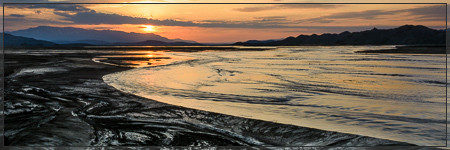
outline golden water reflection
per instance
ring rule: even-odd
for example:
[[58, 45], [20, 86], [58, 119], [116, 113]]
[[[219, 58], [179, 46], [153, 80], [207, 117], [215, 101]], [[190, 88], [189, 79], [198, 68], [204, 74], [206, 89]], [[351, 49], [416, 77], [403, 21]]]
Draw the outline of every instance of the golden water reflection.
[[172, 58], [190, 58], [198, 61], [167, 66], [163, 66], [152, 69], [136, 69], [104, 76], [105, 82], [123, 91], [170, 104], [231, 115], [295, 125], [401, 141], [422, 145], [439, 145], [446, 141], [443, 131], [445, 127], [445, 55], [374, 54], [368, 55], [352, 53], [352, 50], [368, 49], [372, 47], [301, 47], [281, 48], [276, 50], [255, 52], [246, 51], [238, 52], [221, 52], [217, 51], [189, 53], [166, 53]]
[[120, 66], [125, 67], [131, 67], [135, 68], [144, 67], [156, 66], [165, 65], [172, 63], [175, 61], [179, 61], [191, 59], [186, 57], [181, 57], [173, 55], [164, 51], [132, 51], [124, 54], [112, 55], [104, 55], [93, 58], [94, 61], [100, 62], [108, 64]]

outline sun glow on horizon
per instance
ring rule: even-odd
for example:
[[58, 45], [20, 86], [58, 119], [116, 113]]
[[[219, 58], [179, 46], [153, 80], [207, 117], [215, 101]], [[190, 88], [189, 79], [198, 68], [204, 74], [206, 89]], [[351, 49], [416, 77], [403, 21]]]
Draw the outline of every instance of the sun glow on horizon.
[[155, 26], [149, 25], [144, 25], [139, 27], [140, 29], [141, 27], [143, 31], [148, 32], [155, 32], [156, 30], [155, 31]]

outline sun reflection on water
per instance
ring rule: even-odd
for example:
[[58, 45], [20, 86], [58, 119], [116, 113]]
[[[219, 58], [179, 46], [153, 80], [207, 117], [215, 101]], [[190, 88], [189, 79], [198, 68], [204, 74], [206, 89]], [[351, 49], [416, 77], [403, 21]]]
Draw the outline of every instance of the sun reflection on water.
[[94, 61], [120, 66], [127, 67], [139, 68], [140, 67], [148, 67], [153, 66], [166, 65], [176, 61], [188, 60], [192, 58], [173, 55], [173, 53], [177, 53], [176, 52], [154, 51], [130, 51], [126, 53], [120, 53], [116, 55], [104, 55], [93, 58]]

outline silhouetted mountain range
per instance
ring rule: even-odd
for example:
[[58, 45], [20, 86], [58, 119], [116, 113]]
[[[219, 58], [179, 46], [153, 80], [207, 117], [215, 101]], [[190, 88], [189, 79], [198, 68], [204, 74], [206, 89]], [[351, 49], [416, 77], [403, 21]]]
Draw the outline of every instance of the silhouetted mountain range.
[[83, 43], [93, 45], [110, 45], [113, 43], [97, 40], [78, 40], [76, 41], [54, 41], [55, 43], [62, 44], [68, 44], [79, 43]]
[[37, 39], [23, 37], [19, 36], [16, 36], [6, 33], [4, 35], [4, 44], [5, 48], [20, 48], [39, 47], [49, 47], [60, 46], [57, 44], [52, 42], [40, 40], [35, 40]]
[[[5, 48], [81, 48], [85, 46], [92, 46], [97, 44], [87, 44], [83, 41], [78, 41], [78, 43], [57, 44], [57, 43], [41, 40], [37, 40], [33, 38], [24, 37], [11, 35], [11, 34], [6, 33], [5, 32], [4, 37]], [[116, 46], [193, 46], [202, 45], [197, 43], [175, 42], [165, 42], [152, 40], [148, 40], [146, 41], [130, 43], [110, 43], [107, 45]]]
[[311, 35], [300, 35], [296, 37], [289, 37], [282, 40], [274, 41], [260, 41], [252, 40], [244, 42], [237, 42], [232, 45], [259, 46], [289, 46], [312, 45], [406, 45], [429, 44], [445, 44], [445, 30], [437, 30], [431, 29], [427, 27], [419, 25], [416, 26], [412, 25], [405, 25], [400, 27], [392, 29], [379, 29], [375, 28], [371, 30], [369, 30], [358, 32], [350, 32], [346, 31], [339, 34], [331, 34], [327, 33], [320, 35], [313, 34]]
[[[297, 37], [290, 37], [280, 40], [266, 40], [264, 41], [250, 40], [246, 42], [237, 42], [232, 45], [263, 46], [286, 46], [309, 45], [421, 45], [428, 44], [441, 45], [445, 44], [445, 30], [436, 30], [421, 26], [405, 25], [400, 27], [392, 29], [375, 29], [358, 32], [343, 32], [339, 34], [330, 34], [328, 33], [320, 35], [301, 35]], [[55, 36], [60, 34], [59, 43], [33, 38], [17, 36], [5, 33], [5, 47], [8, 48], [81, 48], [85, 46], [100, 45], [111, 46], [186, 46], [207, 45], [205, 44], [194, 43], [188, 42], [178, 42], [180, 39], [164, 41], [154, 40], [148, 40], [148, 39], [136, 42], [107, 42], [100, 40], [87, 40], [63, 41], [66, 40], [73, 35], [68, 34], [62, 35], [63, 31], [55, 31], [55, 33], [42, 33], [41, 37], [51, 37], [50, 35]], [[111, 31], [103, 30], [91, 35], [95, 35], [101, 38], [111, 36], [111, 32], [120, 32], [117, 34], [136, 34], [117, 31]], [[31, 31], [30, 35], [37, 35], [37, 32], [34, 27], [26, 30], [14, 31], [14, 33], [19, 33], [28, 36], [25, 31]], [[35, 27], [38, 28], [53, 28], [55, 27]], [[83, 29], [82, 29], [78, 31], [92, 31]], [[100, 33], [107, 33], [101, 37]], [[78, 30], [78, 28], [69, 28], [72, 29]], [[167, 38], [159, 37], [166, 40]], [[95, 30], [91, 32], [97, 32]]]
[[13, 35], [27, 37], [42, 40], [50, 41], [59, 44], [80, 43], [78, 42], [82, 41], [87, 44], [100, 45], [98, 44], [104, 45], [108, 43], [114, 43], [118, 42], [125, 43], [139, 42], [149, 40], [153, 40], [165, 42], [176, 42], [197, 43], [194, 41], [190, 41], [178, 39], [169, 39], [156, 34], [150, 33], [135, 33], [133, 32], [129, 33], [121, 31], [107, 30], [94, 30], [78, 28], [68, 27], [59, 27], [41, 26], [36, 27], [27, 29], [10, 32]]

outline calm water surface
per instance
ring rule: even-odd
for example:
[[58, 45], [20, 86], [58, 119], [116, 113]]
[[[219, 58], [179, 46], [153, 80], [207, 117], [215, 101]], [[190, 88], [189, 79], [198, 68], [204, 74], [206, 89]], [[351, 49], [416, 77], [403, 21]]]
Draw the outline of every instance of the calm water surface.
[[[166, 103], [197, 109], [250, 118], [321, 129], [355, 134], [407, 142], [425, 146], [445, 145], [445, 116], [446, 81], [445, 70], [445, 55], [403, 54], [360, 54], [353, 51], [362, 50], [392, 48], [392, 46], [351, 46], [317, 47], [280, 47], [274, 50], [262, 51], [208, 51], [184, 53], [180, 52], [148, 52], [144, 55], [105, 56], [94, 58], [93, 61], [119, 65], [129, 65], [137, 67], [127, 71], [110, 74], [103, 77], [104, 81], [119, 90]], [[118, 59], [123, 63], [116, 63]]]

